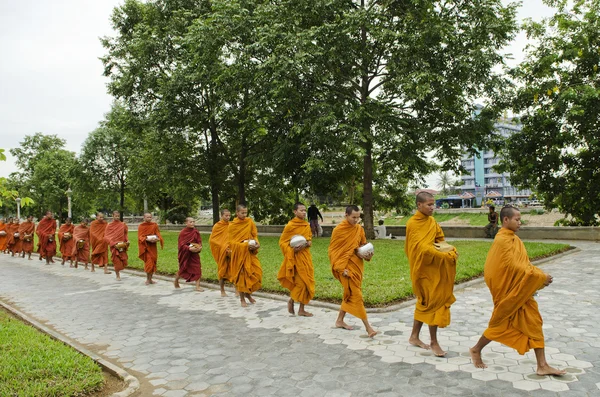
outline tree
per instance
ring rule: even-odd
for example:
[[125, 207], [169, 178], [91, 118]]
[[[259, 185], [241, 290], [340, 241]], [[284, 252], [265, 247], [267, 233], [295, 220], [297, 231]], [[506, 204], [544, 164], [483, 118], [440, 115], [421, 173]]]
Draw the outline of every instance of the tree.
[[499, 166], [500, 171], [510, 172], [512, 184], [535, 189], [543, 199], [546, 207], [557, 206], [561, 212], [572, 215], [580, 224], [595, 225], [600, 224], [600, 170], [597, 165], [600, 154], [600, 143], [598, 136], [600, 121], [600, 77], [598, 70], [600, 63], [600, 35], [600, 3], [596, 1], [576, 1], [570, 9], [570, 2], [553, 0], [544, 3], [557, 8], [557, 14], [541, 23], [527, 22], [525, 28], [528, 35], [537, 44], [528, 46], [526, 60], [511, 72], [519, 85], [513, 97], [513, 107], [523, 126], [522, 131], [514, 134], [498, 149], [502, 154], [503, 160]]
[[[15, 200], [19, 196], [19, 192], [11, 187], [9, 181], [5, 177], [0, 177], [0, 207], [3, 207], [7, 201], [10, 202]], [[34, 202], [31, 198], [26, 196], [21, 198], [21, 206], [23, 207], [28, 206], [34, 204]], [[0, 161], [6, 161], [6, 156], [4, 153], [5, 149], [0, 148]]]
[[447, 171], [443, 171], [439, 173], [438, 185], [437, 185], [441, 190], [441, 194], [444, 195], [448, 195], [449, 193], [449, 187], [453, 184], [450, 176], [448, 172]]

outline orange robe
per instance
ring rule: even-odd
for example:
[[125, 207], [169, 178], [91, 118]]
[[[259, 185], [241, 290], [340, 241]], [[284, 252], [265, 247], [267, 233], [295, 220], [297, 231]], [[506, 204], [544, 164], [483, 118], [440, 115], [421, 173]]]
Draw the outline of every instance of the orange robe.
[[[90, 229], [86, 226], [78, 225], [74, 227], [73, 234], [73, 241], [74, 239], [73, 250], [71, 256], [79, 262], [83, 262], [87, 264], [89, 261], [90, 251], [89, 253], [90, 245]], [[84, 246], [80, 249], [77, 248], [77, 242], [84, 239]]]
[[12, 221], [11, 223], [7, 225], [7, 235], [6, 248], [7, 250], [12, 252], [16, 242], [14, 235], [14, 234], [18, 232], [18, 230], [19, 224], [14, 224]]
[[[366, 237], [363, 227], [359, 225], [351, 225], [347, 220], [343, 220], [333, 230], [328, 250], [328, 255], [333, 276], [342, 284], [343, 290], [343, 298], [341, 306], [341, 310], [363, 320], [367, 318], [367, 314], [364, 305], [362, 290], [362, 281], [364, 273], [364, 260], [355, 254], [355, 250], [366, 243]], [[347, 268], [349, 275], [348, 277], [341, 275]]]
[[307, 241], [312, 241], [312, 233], [310, 225], [307, 221], [295, 217], [286, 225], [282, 234], [279, 240], [279, 245], [284, 258], [277, 276], [281, 286], [290, 290], [290, 297], [293, 301], [308, 304], [314, 296], [315, 292], [314, 268], [309, 246], [297, 252], [290, 245], [291, 238], [296, 235], [301, 235], [305, 237]]
[[229, 271], [229, 265], [230, 259], [227, 253], [229, 233], [228, 232], [229, 222], [228, 222], [222, 220], [214, 224], [209, 240], [209, 243], [212, 255], [217, 264], [218, 276], [219, 279], [223, 279], [230, 280], [231, 278]]
[[159, 238], [161, 249], [164, 247], [164, 242], [157, 223], [152, 222], [143, 222], [138, 227], [138, 251], [139, 253], [138, 258], [144, 262], [144, 271], [147, 273], [156, 273], [156, 268], [158, 256], [157, 244], [149, 242], [145, 239], [149, 235], [155, 235]]
[[[20, 238], [22, 242], [22, 251], [28, 254], [32, 253], [33, 251], [34, 237], [33, 237], [35, 230], [35, 223], [33, 222], [25, 221], [19, 225], [19, 230]], [[32, 236], [28, 239], [29, 241], [26, 240], [26, 235]]]
[[494, 308], [488, 327], [484, 332], [485, 337], [516, 349], [522, 355], [531, 349], [544, 348], [544, 337], [542, 327], [543, 322], [536, 302], [533, 297], [534, 293], [545, 285], [546, 275], [541, 270], [530, 263], [525, 247], [519, 237], [511, 230], [502, 228], [497, 234], [488, 254], [484, 269], [484, 278], [493, 298]]
[[250, 253], [247, 240], [256, 240], [258, 244], [257, 229], [255, 223], [251, 218], [245, 218], [242, 222], [237, 218], [230, 222], [228, 230], [228, 240], [231, 251], [230, 256], [230, 281], [236, 285], [236, 289], [240, 292], [247, 293], [252, 293], [260, 289], [262, 284], [262, 268], [257, 256], [257, 251], [251, 252]]
[[[64, 260], [71, 260], [76, 258], [73, 254], [73, 248], [75, 244], [75, 240], [73, 238], [74, 224], [66, 225], [68, 224], [63, 224], [59, 229], [58, 233], [60, 244], [60, 249], [61, 255]], [[65, 233], [70, 233], [72, 237], [67, 240], [63, 239]]]
[[431, 326], [447, 327], [451, 321], [450, 306], [456, 301], [453, 292], [456, 270], [457, 253], [455, 249], [449, 252], [440, 252], [434, 247], [434, 243], [444, 242], [444, 235], [442, 229], [433, 217], [425, 215], [418, 211], [407, 222], [406, 231], [405, 252], [409, 261], [413, 292], [416, 297], [415, 319]]
[[39, 240], [38, 245], [38, 251], [42, 258], [50, 257], [51, 259], [56, 253], [56, 220], [54, 219], [43, 218], [38, 224], [36, 232]]
[[[21, 226], [20, 222], [19, 224], [14, 224], [13, 222], [12, 232], [13, 230], [12, 236], [12, 240], [10, 240], [10, 244], [12, 254], [18, 254], [21, 252], [22, 248], [22, 235], [18, 232]], [[15, 234], [19, 234], [16, 237]]]
[[90, 225], [90, 240], [92, 248], [91, 258], [91, 262], [96, 265], [100, 267], [104, 266], [108, 264], [108, 244], [104, 240], [105, 233], [108, 223], [104, 220], [101, 221], [97, 220], [93, 220]]
[[8, 228], [6, 224], [4, 222], [0, 221], [0, 235], [2, 231], [6, 234], [0, 236], [0, 252], [5, 251], [6, 249], [8, 237]]
[[115, 247], [115, 244], [122, 242], [128, 242], [128, 229], [127, 225], [119, 220], [113, 220], [106, 228], [104, 236], [104, 240], [108, 245], [111, 251], [111, 258], [115, 271], [119, 271], [128, 266], [128, 260], [127, 247], [120, 250]]

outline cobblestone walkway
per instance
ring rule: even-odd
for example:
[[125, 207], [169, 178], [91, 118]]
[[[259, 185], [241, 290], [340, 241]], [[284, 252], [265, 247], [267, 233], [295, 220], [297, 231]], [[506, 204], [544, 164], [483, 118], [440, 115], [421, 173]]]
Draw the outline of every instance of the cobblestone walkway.
[[0, 256], [0, 298], [120, 366], [142, 374], [152, 387], [151, 394], [166, 396], [250, 395], [255, 396], [423, 396], [427, 395], [450, 396], [600, 396], [600, 341], [598, 327], [600, 320], [600, 244], [576, 242], [582, 251], [549, 261], [543, 268], [555, 277], [552, 286], [541, 291], [537, 299], [543, 316], [549, 363], [568, 370], [565, 377], [537, 377], [533, 351], [522, 357], [511, 349], [492, 342], [484, 352], [484, 359], [490, 366], [485, 370], [473, 368], [467, 352], [486, 327], [492, 308], [491, 297], [483, 284], [457, 292], [457, 301], [452, 307], [453, 320], [448, 328], [441, 330], [440, 343], [449, 352], [446, 358], [435, 358], [430, 352], [408, 345], [407, 341], [412, 321], [412, 307], [370, 316], [370, 321], [380, 333], [375, 339], [367, 338], [359, 320], [347, 317], [358, 330], [348, 331], [332, 328], [337, 312], [312, 306], [313, 318], [291, 317], [284, 302], [258, 297], [257, 304], [243, 310], [234, 296], [222, 298], [215, 289], [196, 294], [190, 285], [176, 291], [166, 280], [148, 288], [141, 277], [124, 274], [120, 283], [100, 272], [90, 273], [83, 270]]

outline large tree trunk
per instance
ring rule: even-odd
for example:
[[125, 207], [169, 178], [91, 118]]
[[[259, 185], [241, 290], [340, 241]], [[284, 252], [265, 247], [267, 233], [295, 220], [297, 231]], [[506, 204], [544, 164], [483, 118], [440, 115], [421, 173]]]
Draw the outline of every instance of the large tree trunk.
[[220, 217], [220, 205], [219, 192], [220, 188], [219, 177], [219, 168], [218, 170], [219, 162], [218, 160], [219, 156], [218, 139], [216, 123], [213, 117], [211, 120], [210, 130], [211, 134], [211, 141], [209, 144], [209, 154], [210, 158], [209, 165], [209, 169], [211, 184], [211, 195], [213, 218], [213, 223], [219, 222]]
[[373, 216], [373, 186], [372, 180], [373, 176], [372, 161], [372, 145], [370, 141], [366, 145], [364, 158], [363, 193], [363, 203], [364, 225], [365, 232], [367, 239], [375, 239]]
[[246, 154], [247, 156], [246, 140], [244, 136], [242, 139], [240, 152], [239, 163], [238, 191], [238, 204], [246, 204], [245, 192], [246, 170]]
[[124, 217], [123, 210], [124, 212], [124, 205], [125, 187], [125, 183], [124, 178], [121, 178], [120, 181], [120, 220], [123, 221]]

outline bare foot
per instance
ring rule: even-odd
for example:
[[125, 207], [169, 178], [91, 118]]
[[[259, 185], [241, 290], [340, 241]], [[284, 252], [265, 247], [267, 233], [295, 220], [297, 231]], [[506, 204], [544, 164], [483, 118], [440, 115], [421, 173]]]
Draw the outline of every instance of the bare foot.
[[43, 258], [40, 254], [39, 259], [41, 262]]
[[55, 262], [52, 257], [50, 260], [51, 263], [55, 263]]
[[150, 280], [151, 285], [152, 284], [156, 284], [157, 282], [153, 280]]
[[238, 297], [239, 297], [239, 291], [236, 290], [235, 292], [235, 296]]
[[106, 271], [105, 269], [104, 274], [111, 274], [111, 272], [110, 271]]
[[121, 281], [121, 280], [120, 276], [116, 276], [116, 281]]
[[247, 297], [249, 301], [251, 304], [255, 304], [256, 302], [257, 301], [253, 298], [251, 297], [253, 296], [249, 295]]
[[481, 352], [476, 351], [472, 348], [469, 349], [473, 365], [477, 368], [487, 368], [487, 365], [482, 361]]
[[288, 313], [295, 315], [294, 304], [293, 300], [291, 298], [287, 303]]
[[174, 287], [176, 288], [180, 288], [180, 284], [179, 284], [178, 280], [174, 280]]
[[298, 316], [311, 317], [313, 316], [313, 314], [309, 312], [303, 310], [298, 312]]
[[65, 260], [63, 259], [61, 263], [61, 265], [64, 265], [65, 264]]
[[244, 308], [248, 306], [246, 302], [245, 301], [241, 301], [241, 307], [245, 307]]
[[225, 291], [221, 291], [221, 297], [227, 297], [228, 296]]
[[145, 283], [145, 285], [149, 285], [152, 283], [148, 280], [146, 280]]
[[439, 357], [443, 357], [446, 355], [446, 351], [444, 351], [438, 343], [432, 343], [430, 346], [431, 349], [435, 356]]
[[75, 266], [72, 264], [71, 263], [69, 267], [72, 268], [77, 267]]
[[561, 376], [566, 374], [566, 370], [560, 370], [552, 367], [547, 364], [544, 366], [538, 366], [537, 371], [536, 369], [536, 374], [540, 376], [554, 375], [555, 376]]
[[375, 331], [372, 327], [370, 330], [367, 330], [368, 334], [369, 339], [370, 338], [372, 338], [379, 333], [376, 331]]
[[195, 291], [196, 290], [198, 292], [203, 292], [204, 290], [200, 287], [196, 287]]
[[411, 337], [409, 339], [409, 344], [428, 350], [430, 349], [430, 346], [421, 341], [419, 338], [415, 338]]
[[28, 260], [34, 260], [30, 257], [28, 257]]
[[351, 326], [342, 321], [336, 321], [335, 326], [337, 327], [335, 328], [340, 328], [348, 330], [352, 330], [355, 329]]

